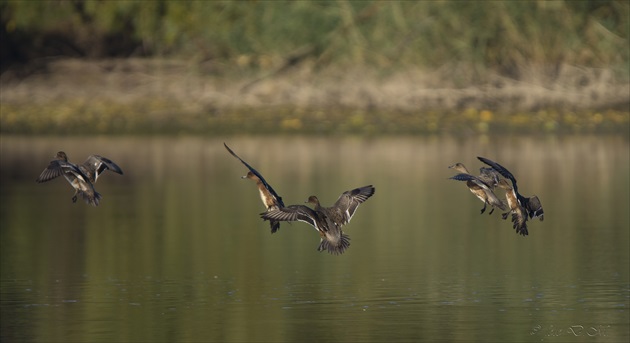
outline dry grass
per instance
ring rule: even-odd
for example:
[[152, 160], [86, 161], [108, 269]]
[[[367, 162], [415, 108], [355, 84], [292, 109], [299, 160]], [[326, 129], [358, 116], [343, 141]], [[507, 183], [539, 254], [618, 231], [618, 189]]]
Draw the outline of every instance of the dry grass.
[[117, 133], [162, 132], [256, 132], [260, 131], [315, 132], [423, 132], [504, 129], [534, 131], [628, 131], [630, 86], [610, 70], [597, 70], [565, 66], [555, 71], [553, 79], [541, 68], [534, 68], [519, 81], [489, 75], [485, 84], [472, 84], [467, 81], [465, 66], [453, 66], [430, 72], [415, 69], [379, 73], [375, 70], [330, 68], [318, 69], [306, 63], [298, 67], [275, 73], [273, 66], [265, 71], [254, 71], [234, 65], [189, 65], [182, 61], [129, 59], [90, 62], [75, 60], [61, 60], [49, 64], [47, 70], [18, 80], [5, 73], [2, 80], [1, 132], [68, 133], [93, 132]]

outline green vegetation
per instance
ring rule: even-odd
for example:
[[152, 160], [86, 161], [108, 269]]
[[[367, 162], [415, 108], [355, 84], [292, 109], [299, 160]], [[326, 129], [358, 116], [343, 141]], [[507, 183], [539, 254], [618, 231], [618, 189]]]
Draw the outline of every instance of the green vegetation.
[[627, 76], [628, 59], [629, 4], [624, 1], [301, 1], [83, 1], [3, 1], [0, 5], [2, 12], [2, 23], [8, 34], [39, 39], [30, 43], [33, 49], [44, 48], [53, 34], [73, 48], [75, 56], [101, 57], [138, 55], [151, 56], [177, 56], [198, 61], [211, 60], [225, 60], [250, 66], [264, 68], [299, 52], [317, 59], [318, 64], [364, 64], [381, 68], [398, 68], [412, 65], [432, 69], [451, 63], [462, 63], [471, 68], [464, 77], [482, 78], [490, 70], [517, 78], [530, 65], [545, 65], [551, 70], [562, 64], [604, 68], [620, 68], [620, 76]]
[[[257, 123], [252, 130], [315, 132], [422, 132], [501, 129], [556, 132], [627, 131], [629, 119], [630, 45], [630, 4], [624, 1], [194, 1], [0, 1], [3, 44], [1, 132], [73, 132], [77, 129], [98, 132], [202, 132], [249, 131], [247, 121]], [[140, 78], [150, 73], [163, 90], [139, 93], [138, 88], [112, 88], [121, 94], [102, 97], [107, 84], [87, 95], [82, 92], [85, 86], [83, 73], [54, 66], [63, 57], [97, 62], [113, 58], [118, 61], [130, 57], [152, 61], [180, 61], [185, 68], [156, 67], [143, 70], [144, 74], [129, 73], [124, 85], [139, 84], [143, 91], [151, 81], [139, 82]], [[445, 100], [445, 96], [398, 95], [413, 89], [451, 90], [455, 99]], [[211, 95], [173, 85], [181, 75], [212, 91]], [[32, 75], [63, 72], [64, 80], [52, 82]], [[490, 122], [472, 121], [468, 113], [494, 113]], [[334, 111], [339, 113], [313, 116], [325, 121], [313, 123], [299, 113], [319, 113]], [[103, 67], [99, 80], [107, 79], [112, 70], [122, 74], [116, 64]], [[57, 89], [67, 88], [65, 95], [48, 96], [42, 84]], [[317, 100], [304, 101], [290, 93], [288, 83], [301, 90], [301, 96]], [[265, 100], [222, 102], [222, 97]], [[538, 87], [531, 95], [525, 95], [524, 83]], [[29, 87], [29, 93], [13, 91], [16, 86]], [[472, 94], [459, 92], [472, 87], [480, 91]], [[229, 89], [218, 96], [220, 86]], [[318, 90], [329, 89], [323, 97]], [[171, 96], [182, 92], [188, 96]]]

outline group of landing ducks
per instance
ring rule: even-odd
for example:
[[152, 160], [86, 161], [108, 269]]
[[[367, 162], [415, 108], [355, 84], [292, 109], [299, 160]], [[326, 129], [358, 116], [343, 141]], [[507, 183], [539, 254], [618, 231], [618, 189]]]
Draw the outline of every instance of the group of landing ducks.
[[[493, 209], [488, 214], [492, 214], [496, 207], [506, 212], [501, 215], [504, 220], [511, 214], [513, 226], [517, 233], [524, 236], [528, 234], [527, 223], [528, 219], [532, 219], [539, 218], [540, 222], [544, 220], [544, 212], [540, 201], [537, 196], [525, 197], [518, 192], [517, 181], [511, 172], [499, 164], [484, 157], [476, 157], [491, 168], [484, 167], [480, 168], [480, 176], [473, 176], [461, 162], [448, 167], [461, 173], [449, 178], [458, 181], [465, 181], [470, 191], [484, 203], [484, 207], [480, 210], [482, 215], [489, 204]], [[493, 190], [497, 186], [505, 190], [507, 203], [501, 200], [494, 194]], [[507, 180], [512, 181], [510, 185]]]
[[[303, 205], [285, 205], [282, 199], [266, 181], [262, 175], [237, 155], [224, 143], [226, 150], [250, 170], [244, 177], [255, 181], [263, 203], [266, 207], [266, 211], [260, 214], [262, 219], [270, 222], [271, 233], [278, 231], [281, 221], [302, 221], [312, 226], [320, 233], [320, 242], [317, 251], [325, 250], [336, 255], [343, 253], [350, 245], [350, 237], [343, 232], [342, 227], [348, 224], [359, 206], [375, 193], [375, 188], [371, 185], [357, 188], [344, 192], [331, 207], [322, 207], [316, 195], [310, 196], [306, 202], [312, 204], [313, 208]], [[457, 163], [449, 167], [461, 173], [450, 178], [459, 181], [465, 181], [470, 191], [485, 204], [480, 213], [484, 213], [488, 205], [492, 206], [491, 215], [496, 207], [506, 212], [502, 216], [505, 220], [511, 213], [513, 226], [518, 234], [528, 235], [527, 224], [528, 219], [539, 218], [542, 222], [544, 214], [542, 206], [537, 196], [525, 197], [518, 193], [516, 179], [507, 169], [497, 163], [482, 157], [477, 157], [491, 168], [480, 168], [480, 176], [471, 175], [463, 164]], [[106, 169], [122, 175], [123, 173], [120, 167], [110, 160], [98, 155], [92, 155], [82, 164], [77, 165], [69, 162], [66, 154], [60, 151], [36, 180], [39, 184], [63, 175], [75, 190], [72, 200], [75, 203], [79, 195], [89, 204], [97, 207], [102, 196], [93, 188], [97, 179]], [[507, 203], [499, 199], [493, 191], [496, 186], [505, 189]], [[511, 180], [511, 186], [507, 181]]]

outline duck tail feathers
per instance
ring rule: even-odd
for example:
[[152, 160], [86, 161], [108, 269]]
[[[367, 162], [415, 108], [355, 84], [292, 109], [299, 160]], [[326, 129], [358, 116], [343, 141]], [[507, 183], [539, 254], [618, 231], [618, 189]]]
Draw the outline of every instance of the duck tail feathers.
[[79, 193], [84, 201], [88, 204], [95, 206], [98, 206], [102, 197], [101, 193], [95, 192], [93, 193], [95, 194], [90, 194], [86, 192], [82, 191], [79, 192]]
[[[277, 232], [279, 230], [280, 226], [280, 222], [275, 220], [270, 220], [270, 224], [271, 232], [272, 234]], [[268, 219], [263, 219], [266, 220]]]
[[326, 237], [322, 237], [320, 244], [317, 250], [322, 251], [327, 250], [330, 254], [337, 255], [344, 253], [346, 249], [350, 246], [350, 237], [342, 232], [340, 239], [336, 242], [332, 242], [326, 239]]

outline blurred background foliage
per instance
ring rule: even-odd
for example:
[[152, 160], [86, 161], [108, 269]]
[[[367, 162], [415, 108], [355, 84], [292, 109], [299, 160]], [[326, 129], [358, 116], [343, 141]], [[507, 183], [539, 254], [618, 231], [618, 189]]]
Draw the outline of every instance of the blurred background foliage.
[[[443, 130], [488, 130], [510, 128], [529, 131], [628, 131], [630, 70], [630, 2], [618, 0], [592, 1], [352, 1], [112, 1], [90, 0], [12, 1], [0, 0], [0, 64], [2, 89], [2, 132], [66, 132], [75, 127], [100, 132], [162, 132], [171, 130], [189, 132], [238, 132], [246, 126], [245, 117], [255, 124], [251, 130], [302, 132], [437, 132]], [[334, 108], [338, 112], [321, 114]]]
[[4, 1], [0, 2], [2, 26], [2, 67], [47, 56], [91, 57], [172, 56], [197, 60], [225, 60], [265, 67], [269, 60], [302, 54], [313, 56], [323, 65], [334, 63], [345, 65], [363, 64], [383, 68], [394, 68], [412, 65], [435, 68], [454, 60], [469, 61], [474, 68], [473, 72], [482, 75], [489, 69], [511, 77], [518, 77], [524, 67], [534, 64], [546, 65], [551, 71], [562, 63], [592, 67], [614, 67], [626, 70], [618, 75], [627, 78], [628, 58], [629, 5], [627, 1], [299, 1], [113, 1], [87, 0], [61, 1]]

